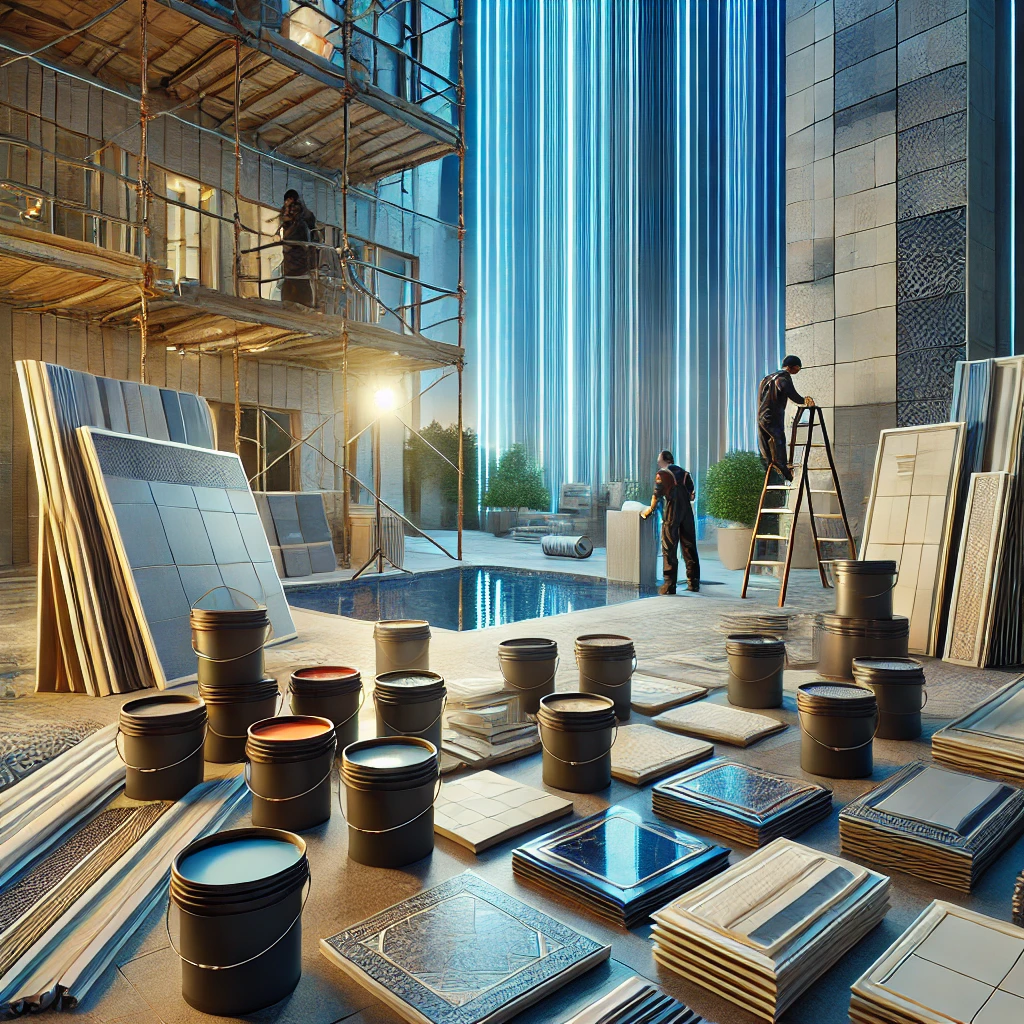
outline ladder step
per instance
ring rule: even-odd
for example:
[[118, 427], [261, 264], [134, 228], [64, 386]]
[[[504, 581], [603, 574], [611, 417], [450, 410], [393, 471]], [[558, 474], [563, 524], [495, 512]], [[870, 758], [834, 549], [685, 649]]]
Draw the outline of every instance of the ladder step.
[[761, 540], [768, 540], [787, 541], [790, 539], [788, 535], [770, 534], [756, 534], [754, 539]]
[[810, 493], [815, 494], [830, 494], [834, 495], [838, 493], [835, 489], [820, 489], [810, 488]]
[[788, 491], [793, 489], [793, 484], [786, 484], [784, 485], [768, 485], [765, 490], [783, 490]]
[[849, 544], [849, 538], [845, 537], [822, 537], [820, 538], [816, 538], [818, 544], [827, 543], [836, 543]]
[[790, 515], [794, 514], [794, 510], [782, 507], [778, 508], [773, 508], [770, 507], [761, 509], [759, 515], [775, 515], [777, 514]]
[[813, 513], [814, 518], [819, 519], [829, 519], [838, 520], [842, 519], [842, 513]]
[[785, 565], [785, 561], [773, 560], [751, 560], [750, 565], [763, 565], [767, 566], [774, 565]]

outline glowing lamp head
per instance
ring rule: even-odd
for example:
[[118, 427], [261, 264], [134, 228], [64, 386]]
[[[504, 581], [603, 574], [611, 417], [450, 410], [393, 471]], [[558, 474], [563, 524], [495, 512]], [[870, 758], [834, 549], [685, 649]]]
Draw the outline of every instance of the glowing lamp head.
[[390, 388], [380, 388], [375, 393], [374, 398], [376, 407], [383, 411], [389, 411], [394, 409], [396, 402], [394, 390]]

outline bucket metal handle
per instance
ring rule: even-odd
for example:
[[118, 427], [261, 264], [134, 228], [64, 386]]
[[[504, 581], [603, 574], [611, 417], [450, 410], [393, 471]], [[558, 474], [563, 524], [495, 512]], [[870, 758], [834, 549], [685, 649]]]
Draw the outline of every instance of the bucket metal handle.
[[380, 714], [382, 722], [390, 729], [394, 729], [397, 735], [419, 736], [426, 732], [441, 720], [447, 705], [447, 693], [443, 696], [441, 709], [437, 716], [428, 725], [421, 729], [416, 731], [404, 731], [393, 725], [386, 719], [379, 709], [379, 704], [376, 691], [374, 691], [373, 697], [376, 713]]
[[[336, 729], [348, 724], [352, 719], [358, 715], [364, 704], [366, 692], [365, 687], [360, 686], [360, 698], [356, 710], [347, 718], [341, 722], [334, 725]], [[291, 690], [291, 679], [281, 694], [275, 717], [279, 716], [283, 709], [286, 697], [295, 692]]]
[[169, 895], [167, 908], [164, 919], [165, 929], [171, 948], [183, 962], [198, 969], [218, 971], [235, 969], [255, 961], [270, 951], [289, 934], [296, 924], [300, 922], [303, 913], [311, 891], [311, 875], [307, 869], [307, 877], [304, 883], [306, 890], [299, 912], [282, 934], [261, 952], [247, 959], [234, 964], [226, 965], [210, 965], [197, 963], [186, 958], [175, 945], [170, 932], [170, 912], [173, 901]]
[[[224, 734], [220, 733], [207, 723], [207, 731], [220, 738], [227, 739], [248, 739], [248, 733], [242, 734]], [[235, 763], [241, 763], [241, 761], [236, 761]]]
[[573, 767], [586, 765], [600, 760], [609, 755], [616, 742], [619, 727], [617, 722], [614, 729], [611, 743], [607, 749], [597, 757], [582, 761], [574, 761], [563, 759], [548, 749], [544, 743], [542, 729], [538, 729], [538, 733], [543, 752], [549, 755], [559, 762]]
[[302, 792], [285, 797], [270, 797], [257, 793], [251, 786], [251, 762], [249, 758], [245, 758], [243, 764], [243, 777], [247, 788], [252, 795], [264, 801], [277, 803], [286, 802], [300, 798], [313, 792], [326, 781], [329, 780], [334, 770], [333, 759], [337, 749], [337, 740], [335, 736], [331, 754], [332, 764], [327, 773], [317, 782], [313, 786]]
[[[618, 688], [626, 685], [630, 683], [638, 665], [638, 659], [635, 654], [632, 660], [632, 666], [629, 678], [617, 684], [607, 683], [587, 675], [580, 669], [581, 678], [591, 683], [596, 683], [597, 685], [609, 688]], [[578, 668], [579, 666], [578, 657], [576, 658]]]
[[249, 651], [233, 657], [220, 659], [206, 655], [196, 649], [194, 635], [196, 630], [192, 629], [192, 638], [191, 646], [194, 654], [205, 661], [218, 664], [223, 663], [225, 664], [244, 659], [256, 653], [264, 648], [274, 635], [272, 623], [268, 622], [264, 630], [264, 636], [259, 646]]
[[119, 741], [123, 734], [119, 725], [114, 738], [115, 749], [120, 760], [124, 763], [126, 767], [141, 773], [150, 773], [169, 769], [184, 763], [196, 754], [203, 750], [209, 726], [207, 722], [204, 726], [202, 739], [198, 747], [181, 759], [171, 764], [153, 768], [144, 768], [132, 765], [127, 762], [122, 751]]
[[763, 676], [753, 679], [748, 679], [739, 677], [729, 669], [730, 682], [733, 678], [739, 683], [744, 683], [759, 684], [769, 679], [777, 673], [782, 671], [782, 667], [773, 670]]
[[906, 717], [920, 714], [926, 708], [928, 701], [928, 693], [926, 689], [922, 688], [923, 699], [920, 708], [914, 711], [902, 712], [883, 712], [879, 709], [879, 714], [885, 714], [891, 717]]
[[398, 825], [379, 830], [364, 829], [351, 823], [348, 818], [341, 797], [341, 777], [339, 771], [339, 778], [338, 801], [342, 816], [348, 827], [364, 834], [383, 835], [404, 828], [423, 817], [426, 813], [434, 808], [440, 793], [442, 782], [439, 763], [439, 771], [433, 797], [429, 805], [413, 817]]
[[509, 681], [505, 675], [501, 659], [499, 659], [499, 670], [502, 676], [503, 682], [513, 690], [523, 692], [528, 692], [545, 687], [554, 682], [560, 663], [560, 656], [556, 656], [554, 669], [551, 675], [546, 679], [540, 683], [533, 686], [526, 687], [520, 686]]
[[897, 584], [899, 576], [899, 570], [897, 569], [893, 574], [893, 581], [891, 585], [877, 593], [868, 595], [857, 595], [866, 600], [872, 600], [882, 596], [894, 590]]
[[871, 738], [865, 742], [857, 745], [846, 747], [837, 747], [826, 744], [818, 739], [809, 731], [803, 725], [803, 712], [798, 709], [798, 715], [800, 722], [802, 733], [810, 738], [818, 745], [837, 753], [842, 753], [859, 750], [869, 746], [874, 742], [881, 724], [881, 718], [880, 714], [876, 709], [875, 718], [875, 725]]

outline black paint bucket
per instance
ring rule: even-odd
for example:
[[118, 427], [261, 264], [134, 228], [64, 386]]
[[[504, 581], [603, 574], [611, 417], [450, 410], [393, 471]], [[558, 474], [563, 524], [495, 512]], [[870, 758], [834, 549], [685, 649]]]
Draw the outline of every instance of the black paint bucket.
[[631, 678], [636, 665], [635, 649], [631, 639], [624, 636], [608, 634], [593, 634], [576, 637], [575, 652], [579, 673], [580, 692], [596, 694], [611, 698], [614, 703], [616, 717], [621, 721], [629, 719], [631, 711]]
[[341, 758], [341, 777], [346, 796], [345, 815], [348, 827], [348, 854], [351, 859], [371, 867], [395, 868], [407, 865], [428, 856], [434, 848], [434, 806], [439, 784], [438, 750], [428, 741], [413, 737], [393, 737], [360, 741], [345, 748]]
[[180, 919], [179, 955], [182, 961], [182, 996], [190, 1006], [210, 1015], [237, 1016], [250, 1013], [280, 1001], [294, 989], [301, 977], [301, 940], [302, 890], [310, 876], [304, 841], [294, 834], [268, 828], [243, 828], [214, 834], [190, 843], [171, 862], [170, 901], [178, 908]]
[[328, 718], [308, 716], [283, 716], [267, 719], [250, 726], [245, 748], [249, 769], [247, 783], [252, 794], [252, 822], [254, 826], [283, 829], [293, 832], [302, 832], [328, 821], [331, 813], [331, 774], [337, 742], [332, 722]]
[[832, 562], [836, 594], [836, 613], [842, 617], [879, 620], [892, 618], [892, 601], [898, 573], [895, 560], [868, 560], [840, 559]]
[[278, 688], [276, 680], [267, 677], [254, 685], [227, 688], [223, 687], [210, 688], [200, 684], [199, 695], [207, 704], [208, 720], [204, 759], [213, 763], [235, 763], [244, 760], [249, 727], [255, 723], [274, 716], [277, 710]]
[[908, 657], [909, 621], [905, 616], [895, 616], [890, 619], [869, 619], [849, 618], [834, 614], [821, 614], [818, 623], [820, 656], [817, 668], [818, 674], [825, 678], [842, 681], [853, 681], [852, 663], [855, 658], [904, 658]]
[[203, 700], [183, 694], [160, 694], [128, 701], [121, 708], [119, 719], [119, 753], [126, 765], [125, 795], [131, 799], [147, 801], [179, 799], [204, 780], [204, 744], [207, 727], [207, 709]]
[[514, 638], [498, 644], [498, 664], [506, 688], [519, 695], [520, 709], [524, 714], [536, 715], [542, 697], [554, 692], [555, 678], [558, 665], [558, 654], [557, 643], [553, 640], [542, 638]]
[[360, 674], [357, 669], [343, 666], [315, 666], [297, 670], [292, 673], [289, 686], [291, 711], [296, 715], [309, 715], [326, 718], [334, 723], [338, 742], [338, 751], [358, 739], [359, 728], [358, 715], [364, 696]]
[[400, 620], [380, 620], [375, 624], [374, 633], [376, 660], [376, 675], [402, 671], [429, 671], [430, 626], [426, 620]]
[[726, 650], [729, 664], [728, 697], [730, 704], [745, 708], [775, 708], [781, 706], [783, 698], [783, 676], [785, 660], [785, 644], [777, 638], [760, 634], [733, 634], [726, 638]]
[[607, 788], [611, 781], [611, 752], [617, 729], [614, 701], [609, 697], [582, 692], [552, 694], [541, 699], [537, 719], [542, 746], [542, 775], [544, 784], [567, 792], [590, 793]]
[[878, 704], [879, 718], [877, 737], [887, 739], [915, 739], [922, 733], [921, 713], [927, 702], [923, 664], [915, 659], [896, 659], [858, 658], [853, 661], [852, 671], [856, 683], [873, 691]]
[[823, 682], [813, 682], [798, 686], [797, 703], [801, 729], [801, 769], [812, 774], [831, 778], [846, 779], [862, 778], [872, 775], [873, 765], [872, 745], [878, 722], [877, 702], [872, 692], [854, 684]]
[[446, 689], [443, 677], [436, 673], [421, 671], [387, 672], [376, 677], [374, 695], [377, 733], [378, 737], [399, 736], [415, 736], [429, 741], [437, 750], [441, 750], [442, 734], [442, 717], [446, 701]]
[[257, 682], [264, 677], [264, 646], [270, 635], [270, 622], [266, 606], [249, 596], [232, 588], [222, 586], [213, 589], [202, 596], [190, 610], [193, 648], [198, 658], [198, 682], [206, 686], [237, 685]]

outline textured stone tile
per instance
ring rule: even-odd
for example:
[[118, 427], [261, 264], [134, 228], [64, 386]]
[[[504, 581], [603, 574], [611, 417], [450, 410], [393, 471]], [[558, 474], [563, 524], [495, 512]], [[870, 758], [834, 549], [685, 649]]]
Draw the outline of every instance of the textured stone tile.
[[812, 230], [813, 202], [805, 202], [788, 203], [786, 210], [786, 227], [787, 243], [797, 242], [807, 240], [812, 237]]
[[880, 227], [837, 237], [835, 241], [835, 270], [840, 273], [884, 263], [894, 263], [896, 258], [896, 231], [895, 224], [888, 224]]
[[944, 69], [967, 61], [967, 19], [965, 15], [950, 21], [945, 22], [899, 43], [897, 61], [898, 68], [897, 85], [903, 85]]
[[834, 31], [834, 17], [832, 0], [825, 0], [815, 6], [815, 40], [819, 41], [831, 36]]
[[837, 112], [835, 116], [835, 152], [845, 151], [894, 133], [896, 129], [896, 91], [892, 90], [882, 95], [873, 97], [861, 103]]
[[788, 243], [786, 247], [786, 283], [791, 284], [812, 281], [814, 277], [814, 243], [810, 240], [805, 240]]
[[802, 166], [796, 168], [792, 168], [786, 171], [786, 201], [790, 203], [813, 200], [814, 192], [815, 178], [813, 166]]
[[960, 208], [898, 223], [897, 229], [897, 297], [901, 301], [963, 291], [965, 287], [966, 239], [966, 208]]
[[831, 237], [823, 238], [816, 237], [813, 241], [813, 277], [816, 282], [833, 275], [834, 271], [834, 242]]
[[797, 132], [813, 124], [815, 119], [814, 112], [814, 87], [812, 86], [786, 98], [786, 128], [789, 133]]
[[938, 400], [915, 402], [899, 402], [897, 409], [897, 425], [901, 427], [910, 426], [920, 426], [935, 423], [947, 422], [949, 416], [952, 385], [950, 383], [950, 398], [945, 400]]
[[837, 317], [848, 316], [881, 307], [895, 305], [896, 297], [896, 268], [894, 264], [886, 264], [835, 275], [835, 305]]
[[822, 281], [789, 285], [786, 290], [786, 329], [795, 328], [825, 320], [830, 320], [834, 315], [833, 288], [832, 279]]
[[871, 97], [883, 94], [896, 86], [896, 49], [892, 48], [864, 60], [857, 64], [842, 71], [838, 71], [835, 76], [835, 109], [840, 110], [859, 103]]
[[832, 406], [834, 401], [834, 369], [831, 365], [802, 368], [797, 385], [801, 394], [812, 397], [817, 405]]
[[814, 49], [811, 45], [786, 57], [786, 96], [794, 95], [814, 85]]
[[955, 163], [901, 178], [897, 185], [897, 220], [904, 220], [966, 205], [967, 201], [967, 162], [962, 160]]
[[794, 53], [814, 43], [814, 12], [812, 10], [787, 23], [785, 34], [785, 51], [787, 55]]
[[814, 78], [816, 82], [831, 78], [834, 73], [834, 51], [833, 42], [831, 37], [820, 42], [816, 42], [814, 46]]
[[835, 34], [835, 69], [839, 71], [895, 46], [896, 42], [896, 16], [895, 5], [889, 7]]
[[835, 360], [834, 329], [834, 321], [830, 319], [785, 331], [785, 346], [787, 353], [793, 353], [800, 357], [805, 367], [810, 366], [831, 365]]
[[945, 400], [947, 411], [952, 394], [953, 376], [956, 362], [965, 358], [965, 346], [918, 350], [900, 354], [897, 358], [897, 402], [935, 400]]
[[837, 32], [850, 26], [859, 21], [866, 19], [892, 5], [894, 0], [834, 0], [834, 10], [835, 28]]
[[786, 145], [786, 169], [813, 164], [814, 160], [814, 127], [808, 127], [793, 133], [787, 132]]
[[[833, 159], [829, 157], [814, 162], [812, 170], [813, 178], [812, 186], [814, 199], [820, 200], [832, 197], [834, 193], [834, 170]], [[787, 190], [787, 197], [790, 195]]]
[[864, 192], [835, 199], [835, 236], [849, 234], [895, 222], [896, 207], [896, 184], [889, 184]]
[[903, 177], [965, 159], [967, 150], [967, 114], [965, 110], [950, 115], [925, 122], [898, 134], [897, 171], [899, 176]]
[[813, 10], [815, 6], [815, 0], [786, 0], [786, 22], [794, 21], [808, 12]]
[[834, 201], [831, 197], [823, 199], [816, 199], [813, 204], [813, 219], [812, 234], [815, 239], [830, 238], [834, 237]]
[[815, 84], [813, 88], [813, 107], [815, 120], [820, 121], [833, 115], [834, 89], [834, 81], [831, 77]]
[[814, 135], [813, 150], [813, 161], [831, 157], [834, 150], [834, 120], [831, 116], [823, 120], [816, 122], [813, 128]]
[[899, 87], [897, 102], [897, 127], [900, 132], [919, 124], [967, 109], [967, 76], [966, 65], [960, 64]]
[[896, 357], [896, 355], [847, 363], [837, 363], [835, 369], [835, 403], [836, 407], [845, 406], [882, 404], [895, 401], [896, 385]]
[[889, 306], [867, 310], [861, 313], [839, 318], [835, 321], [835, 362], [851, 362], [896, 355], [896, 307]]
[[896, 135], [894, 133], [875, 141], [875, 159], [876, 185], [890, 184], [896, 180]]
[[837, 198], [875, 188], [875, 146], [873, 142], [847, 151], [835, 165], [834, 191]]
[[897, 29], [898, 37], [901, 41], [965, 13], [967, 9], [967, 0], [898, 0]]
[[895, 404], [885, 404], [860, 408], [836, 408], [835, 416], [837, 436], [841, 435], [850, 446], [857, 447], [877, 444], [879, 431], [883, 429], [888, 429], [896, 425], [896, 411]]
[[966, 336], [966, 301], [963, 291], [950, 294], [898, 303], [896, 309], [896, 350], [898, 355], [917, 350], [962, 345]]

